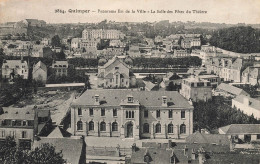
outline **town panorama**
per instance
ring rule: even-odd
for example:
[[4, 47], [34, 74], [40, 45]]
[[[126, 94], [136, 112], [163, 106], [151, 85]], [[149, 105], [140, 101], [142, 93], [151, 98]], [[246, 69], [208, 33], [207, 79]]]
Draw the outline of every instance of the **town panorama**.
[[186, 164], [190, 163], [207, 164], [252, 164], [260, 164], [260, 26], [256, 24], [223, 24], [204, 22], [172, 22], [165, 20], [154, 22], [118, 22], [106, 20], [96, 23], [68, 23], [52, 24], [40, 19], [26, 19], [15, 22], [7, 22], [0, 25], [0, 163], [25, 164], [64, 164]]

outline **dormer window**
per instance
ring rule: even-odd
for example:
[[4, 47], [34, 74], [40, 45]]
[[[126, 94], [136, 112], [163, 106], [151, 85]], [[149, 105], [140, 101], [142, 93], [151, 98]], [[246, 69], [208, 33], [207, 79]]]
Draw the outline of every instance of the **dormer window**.
[[115, 70], [118, 70], [119, 68], [120, 67], [115, 67]]
[[95, 95], [95, 102], [98, 103], [99, 101], [99, 95]]
[[162, 106], [167, 106], [167, 96], [162, 96]]
[[133, 103], [133, 96], [128, 96], [128, 103]]

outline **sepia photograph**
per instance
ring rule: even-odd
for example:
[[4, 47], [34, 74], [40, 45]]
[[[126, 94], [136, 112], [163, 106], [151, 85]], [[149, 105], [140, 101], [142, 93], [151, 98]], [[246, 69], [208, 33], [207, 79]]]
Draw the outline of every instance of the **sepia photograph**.
[[260, 0], [108, 0], [0, 0], [0, 164], [204, 164], [260, 164]]

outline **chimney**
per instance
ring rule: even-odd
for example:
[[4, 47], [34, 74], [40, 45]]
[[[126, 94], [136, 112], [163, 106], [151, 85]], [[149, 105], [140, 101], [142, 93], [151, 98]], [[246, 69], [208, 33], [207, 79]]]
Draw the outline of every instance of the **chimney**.
[[172, 148], [172, 140], [168, 140], [168, 147], [169, 149]]
[[99, 99], [99, 95], [95, 95], [95, 100], [94, 105], [100, 105]]
[[188, 148], [186, 144], [184, 147], [184, 156], [188, 156]]
[[191, 159], [194, 160], [196, 159], [196, 154], [194, 149], [192, 149]]
[[136, 143], [133, 143], [132, 148], [132, 152], [136, 152]]
[[162, 96], [162, 106], [167, 107], [167, 96]]
[[199, 164], [203, 164], [204, 163], [206, 159], [205, 156], [205, 152], [203, 148], [201, 148], [200, 147], [198, 156], [199, 160]]
[[243, 101], [244, 105], [249, 106], [250, 104], [249, 98], [246, 96], [243, 98]]

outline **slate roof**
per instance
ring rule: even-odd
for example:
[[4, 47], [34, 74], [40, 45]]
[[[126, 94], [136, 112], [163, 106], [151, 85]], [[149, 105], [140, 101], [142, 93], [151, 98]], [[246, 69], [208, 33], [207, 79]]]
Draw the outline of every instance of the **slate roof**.
[[138, 148], [138, 150], [137, 151], [132, 153], [131, 159], [131, 163], [147, 163], [144, 161], [144, 157], [147, 153], [151, 158], [151, 162], [148, 163], [153, 164], [166, 164], [170, 163], [170, 159], [172, 155], [172, 151], [170, 150], [163, 149], [151, 148]]
[[4, 112], [1, 116], [0, 114], [0, 119], [6, 119], [23, 120], [34, 120], [34, 110], [31, 108], [17, 108], [7, 107], [3, 107]]
[[[240, 95], [235, 98], [233, 100], [241, 103], [245, 105], [247, 105], [251, 107], [252, 108], [259, 110], [259, 116], [255, 116], [257, 117], [260, 117], [260, 101], [256, 99], [252, 98], [248, 96], [242, 95]], [[250, 104], [244, 104], [244, 100], [245, 98], [248, 99]]]
[[222, 90], [229, 93], [234, 94], [232, 95], [237, 95], [237, 96], [241, 94], [248, 95], [250, 95], [242, 89], [238, 88], [228, 84], [222, 83], [218, 85], [217, 88], [218, 90]]
[[242, 134], [260, 134], [260, 124], [230, 124], [232, 125], [223, 126], [225, 127], [221, 127], [218, 129], [222, 131], [226, 134], [230, 134], [228, 135], [235, 134], [237, 135]]
[[104, 68], [105, 68], [109, 66], [115, 62], [118, 61], [120, 62], [128, 68], [130, 67], [120, 59], [118, 57], [114, 57], [105, 64], [103, 65], [105, 66], [100, 66]]
[[119, 106], [121, 102], [122, 99], [126, 99], [128, 95], [132, 95], [134, 99], [139, 101], [140, 105], [143, 105], [147, 107], [158, 107], [162, 108], [162, 96], [167, 96], [167, 101], [169, 102], [173, 102], [173, 104], [168, 107], [173, 108], [184, 108], [193, 109], [193, 106], [181, 95], [176, 91], [138, 91], [122, 89], [107, 89], [105, 90], [88, 90], [84, 92], [81, 96], [72, 103], [72, 107], [73, 105], [86, 106], [96, 106], [94, 105], [95, 99], [95, 95], [99, 95], [100, 101], [103, 100], [107, 102], [108, 103], [103, 104], [103, 106]]
[[113, 73], [110, 73], [106, 75], [105, 78], [110, 79], [114, 78], [113, 77]]
[[41, 137], [39, 141], [35, 141], [33, 147], [35, 148], [40, 146], [41, 144], [48, 143], [54, 146], [56, 151], [58, 152], [62, 151], [63, 157], [63, 159], [67, 160], [67, 163], [75, 164], [79, 164], [81, 156], [83, 152], [82, 151], [84, 144], [82, 139], [78, 138], [55, 138]]
[[206, 143], [210, 144], [225, 145], [229, 145], [230, 143], [230, 141], [226, 135], [220, 134], [209, 134], [201, 133], [197, 131], [198, 132], [196, 132], [192, 134], [187, 137], [186, 138], [186, 142], [189, 143], [196, 143], [200, 144], [202, 143], [206, 144]]

